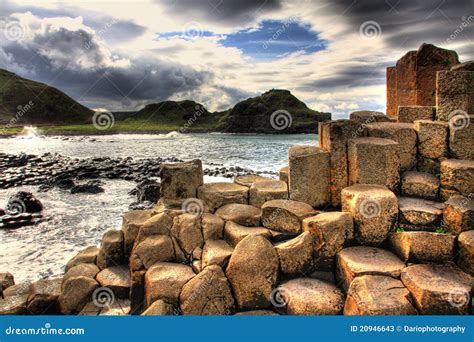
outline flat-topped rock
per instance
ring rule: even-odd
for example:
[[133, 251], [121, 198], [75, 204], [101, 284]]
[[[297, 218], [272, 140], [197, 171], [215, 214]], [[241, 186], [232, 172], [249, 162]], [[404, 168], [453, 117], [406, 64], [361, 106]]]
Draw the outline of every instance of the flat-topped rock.
[[437, 73], [437, 90], [436, 94], [437, 116], [437, 120], [447, 121], [451, 120], [454, 112], [474, 113], [474, 87], [471, 85], [474, 84], [474, 72], [470, 71], [452, 70], [445, 70]]
[[351, 283], [356, 277], [364, 275], [383, 275], [398, 278], [405, 265], [396, 255], [388, 251], [379, 248], [359, 246], [342, 249], [343, 250], [337, 254], [337, 269], [336, 269], [338, 278], [342, 283], [343, 288], [346, 292]]
[[288, 186], [286, 182], [277, 180], [270, 180], [266, 181], [261, 181], [253, 183], [249, 191], [249, 203], [254, 206], [260, 208], [266, 202], [271, 200], [280, 199], [288, 199]]
[[262, 207], [262, 224], [267, 228], [277, 231], [293, 233], [298, 233], [302, 231], [302, 219], [315, 215], [316, 211], [311, 206], [306, 203], [290, 200], [273, 200], [265, 203]]
[[287, 166], [283, 167], [282, 167], [279, 172], [279, 180], [282, 181], [283, 181], [288, 184], [289, 182], [289, 167]]
[[162, 300], [168, 303], [175, 305], [179, 304], [179, 296], [184, 285], [195, 276], [195, 274], [191, 267], [181, 264], [163, 262], [159, 262], [152, 267], [146, 272], [145, 279], [145, 295], [147, 307], [157, 300]]
[[400, 216], [400, 222], [405, 224], [426, 227], [433, 227], [438, 225], [441, 221], [443, 213], [444, 205], [445, 204], [432, 201], [417, 198], [403, 197], [398, 197], [398, 204]]
[[474, 276], [474, 230], [469, 230], [471, 231], [466, 231], [461, 233], [458, 237], [458, 244], [459, 250], [457, 262], [458, 266], [462, 268], [466, 272], [473, 276]]
[[30, 314], [37, 315], [59, 314], [59, 306], [58, 299], [61, 293], [61, 288], [62, 278], [56, 278], [54, 279], [42, 279], [32, 283], [29, 289], [28, 301], [27, 310]]
[[352, 216], [354, 224], [354, 236], [359, 243], [365, 245], [378, 245], [384, 241], [387, 237], [389, 232], [393, 229], [398, 215], [398, 205], [396, 195], [384, 186], [376, 185], [358, 184], [345, 188], [342, 192], [342, 212], [349, 212]]
[[0, 298], [0, 316], [7, 315], [22, 315], [26, 313], [27, 300], [28, 296], [26, 293], [22, 295], [11, 296], [4, 298]]
[[99, 268], [102, 269], [113, 266], [124, 264], [126, 263], [126, 259], [124, 251], [124, 233], [120, 230], [108, 230], [103, 236], [100, 249], [97, 258], [96, 263]]
[[135, 240], [135, 244], [142, 242], [145, 239], [151, 236], [158, 235], [169, 235], [173, 224], [173, 217], [165, 213], [161, 213], [154, 215], [139, 226], [139, 232]]
[[223, 231], [225, 223], [219, 216], [208, 213], [204, 213], [201, 217], [201, 222], [202, 234], [205, 241], [210, 240], [218, 240], [223, 238]]
[[363, 124], [367, 124], [375, 122], [392, 122], [392, 119], [386, 115], [382, 112], [374, 111], [357, 111], [350, 113], [350, 120], [356, 121]]
[[11, 286], [4, 290], [3, 294], [3, 298], [24, 295], [28, 295], [31, 283], [27, 282], [23, 282], [25, 283], [16, 284]]
[[129, 294], [131, 283], [130, 271], [127, 266], [112, 266], [114, 267], [107, 268], [101, 271], [96, 277], [97, 282], [103, 287], [111, 289], [116, 297], [125, 299], [129, 297]]
[[313, 263], [313, 238], [309, 232], [305, 232], [294, 238], [277, 244], [275, 246], [280, 262], [280, 269], [283, 274], [290, 276], [301, 276], [307, 274], [311, 268]]
[[170, 316], [174, 315], [176, 311], [173, 305], [169, 304], [162, 300], [157, 300], [148, 307], [141, 315], [144, 316]]
[[452, 195], [459, 194], [466, 196], [470, 196], [474, 191], [474, 160], [466, 160], [451, 159], [441, 162], [441, 187], [442, 189], [441, 194], [444, 200], [448, 200]]
[[360, 138], [349, 140], [348, 145], [349, 177], [349, 185], [358, 184], [374, 184], [387, 186], [390, 189], [395, 189], [399, 182], [400, 159], [399, 154], [399, 147], [396, 141], [389, 139], [370, 137], [365, 138]]
[[234, 249], [224, 240], [208, 240], [205, 244], [203, 249], [202, 258], [202, 267], [203, 269], [211, 265], [217, 265], [224, 269], [225, 269]]
[[140, 228], [143, 223], [153, 216], [153, 210], [151, 209], [149, 210], [134, 210], [123, 214], [122, 221], [122, 225], [121, 229], [124, 235], [124, 246], [126, 255], [129, 255], [132, 249]]
[[279, 262], [278, 255], [273, 246], [266, 238], [260, 235], [248, 236], [241, 241], [236, 247], [231, 257], [226, 270], [226, 275], [231, 285], [238, 308], [243, 309], [264, 309], [272, 306], [270, 302], [272, 291], [277, 282], [279, 267]]
[[207, 267], [200, 273], [185, 284], [180, 295], [180, 307], [183, 315], [229, 315], [234, 311], [235, 303], [228, 280], [220, 267], [216, 265], [212, 265]]
[[99, 248], [95, 246], [90, 246], [81, 251], [68, 262], [65, 268], [66, 272], [67, 271], [71, 268], [79, 264], [86, 263], [94, 264], [96, 263], [96, 259], [99, 252]]
[[261, 235], [267, 238], [267, 239], [271, 239], [272, 235], [269, 229], [262, 227], [249, 227], [243, 226], [231, 221], [228, 221], [225, 226], [224, 231], [224, 238], [230, 245], [234, 247], [247, 236]]
[[172, 239], [166, 235], [154, 235], [148, 237], [138, 244], [133, 250], [130, 260], [130, 268], [134, 271], [144, 268], [147, 269], [157, 262], [173, 261], [175, 258], [175, 253]]
[[251, 205], [243, 204], [234, 204], [225, 205], [216, 210], [215, 214], [221, 218], [226, 221], [232, 221], [241, 225], [252, 227], [253, 226], [259, 226], [261, 217], [261, 210]]
[[224, 205], [233, 203], [248, 204], [248, 187], [240, 185], [233, 183], [226, 183], [223, 182], [219, 183], [213, 183], [205, 184], [198, 189], [198, 198], [204, 200], [209, 207], [210, 211], [214, 211]]
[[199, 216], [192, 214], [183, 214], [174, 218], [173, 225], [171, 231], [171, 235], [177, 240], [182, 251], [187, 255], [191, 255], [195, 248], [202, 248], [204, 243], [204, 239], [202, 234], [201, 223], [201, 219]]
[[63, 285], [63, 289], [59, 299], [60, 310], [62, 314], [67, 315], [78, 313], [83, 309], [86, 304], [92, 300], [92, 296], [94, 292], [99, 286], [97, 281], [88, 277], [82, 276], [74, 277], [67, 280]]
[[378, 122], [380, 123], [374, 123], [367, 125], [367, 133], [369, 137], [373, 137], [390, 139], [398, 143], [400, 167], [400, 171], [405, 171], [410, 170], [416, 167], [417, 143], [417, 135], [411, 123], [406, 123]]
[[321, 207], [327, 205], [330, 199], [329, 195], [330, 169], [330, 153], [319, 147], [310, 145], [299, 145], [290, 147], [288, 152], [289, 168], [289, 198], [295, 201], [300, 201], [308, 204], [313, 207]]
[[340, 290], [334, 285], [317, 279], [307, 278], [298, 278], [284, 282], [278, 286], [274, 295], [273, 304], [277, 309], [285, 309], [288, 315], [337, 315], [342, 313], [344, 302], [344, 296]]
[[266, 181], [272, 180], [272, 178], [258, 175], [251, 174], [249, 175], [242, 175], [235, 177], [234, 182], [235, 183], [242, 186], [251, 187], [255, 182]]
[[472, 290], [472, 280], [469, 276], [458, 269], [447, 265], [436, 265], [420, 264], [407, 267], [401, 272], [401, 279], [403, 283], [409, 290], [413, 298], [419, 313], [427, 315], [444, 315], [465, 314], [469, 314], [470, 294]]
[[443, 214], [443, 220], [444, 226], [447, 230], [456, 235], [464, 231], [473, 229], [474, 225], [474, 199], [466, 197], [459, 195], [453, 195], [445, 204], [445, 208]]
[[390, 238], [392, 248], [401, 259], [407, 262], [421, 263], [428, 262], [435, 262], [439, 263], [451, 261], [454, 257], [455, 249], [455, 236], [447, 234], [419, 231], [412, 231], [410, 232], [397, 232], [392, 234]]
[[433, 120], [435, 113], [435, 107], [431, 106], [398, 106], [397, 118], [398, 122], [403, 123], [412, 123], [416, 120]]
[[447, 122], [426, 120], [418, 120], [414, 122], [414, 128], [418, 137], [418, 153], [421, 158], [438, 159], [443, 157], [447, 157], [448, 149], [448, 126]]
[[318, 123], [318, 145], [330, 153], [330, 185], [329, 189], [331, 197], [331, 203], [333, 207], [339, 207], [341, 203], [341, 192], [343, 188], [347, 187], [348, 183], [348, 173], [347, 144], [348, 140], [362, 136], [365, 136], [366, 125], [352, 120], [332, 120]]
[[62, 279], [63, 286], [65, 282], [70, 278], [72, 278], [80, 276], [89, 277], [87, 278], [95, 279], [96, 275], [100, 272], [100, 269], [94, 264], [89, 264], [85, 263], [83, 264], [79, 264], [69, 269], [64, 275]]
[[160, 192], [161, 197], [171, 199], [183, 199], [196, 197], [197, 190], [203, 183], [203, 175], [202, 164], [200, 160], [194, 160], [192, 161], [173, 164], [165, 163], [161, 164], [159, 174], [160, 180], [161, 178]]
[[99, 314], [99, 316], [126, 316], [130, 314], [131, 310], [131, 303], [129, 299], [115, 299], [111, 304], [106, 306], [102, 308]]
[[401, 281], [388, 276], [372, 275], [366, 275], [355, 278], [352, 282], [349, 288], [344, 308], [344, 315], [417, 315], [417, 311], [413, 306], [411, 302], [410, 292], [405, 287]]
[[324, 258], [332, 258], [340, 251], [341, 251], [346, 243], [353, 239], [354, 235], [353, 220], [351, 214], [346, 212], [325, 212], [312, 217], [309, 217], [303, 220], [303, 230], [308, 232], [312, 235], [314, 242], [313, 244], [315, 255], [316, 256]]
[[401, 186], [401, 191], [404, 196], [415, 197], [431, 200], [437, 200], [438, 198], [440, 183], [439, 178], [429, 173], [413, 171], [408, 171], [410, 172], [406, 172], [402, 175]]

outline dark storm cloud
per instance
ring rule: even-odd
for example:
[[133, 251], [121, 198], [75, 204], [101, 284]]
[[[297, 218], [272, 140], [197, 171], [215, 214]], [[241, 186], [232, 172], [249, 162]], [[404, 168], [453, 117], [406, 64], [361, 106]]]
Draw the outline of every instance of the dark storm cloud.
[[195, 21], [208, 20], [222, 24], [236, 25], [251, 23], [255, 18], [261, 14], [280, 9], [281, 7], [281, 0], [190, 0], [178, 0], [166, 2], [155, 0], [161, 4], [165, 3], [167, 11], [174, 16], [183, 16], [191, 19]]
[[[327, 9], [330, 13], [340, 13], [342, 18], [350, 23], [348, 30], [357, 30], [366, 21], [375, 21], [380, 25], [382, 32], [382, 38], [393, 47], [398, 48], [415, 49], [424, 42], [439, 44], [444, 43], [462, 23], [465, 19], [474, 14], [474, 2], [463, 0], [388, 0], [381, 1], [342, 0], [332, 0]], [[472, 41], [473, 37], [472, 22], [471, 29], [463, 32], [456, 37], [460, 42]]]
[[322, 78], [309, 82], [298, 89], [308, 91], [316, 88], [325, 91], [338, 88], [351, 88], [385, 84], [385, 70], [388, 65], [384, 63], [377, 63], [370, 65], [351, 65], [347, 66], [341, 65], [336, 73], [330, 77]]
[[[150, 56], [141, 56], [136, 59], [128, 60], [129, 64], [124, 66], [115, 64], [121, 60], [114, 59], [96, 42], [91, 34], [83, 30], [72, 31], [63, 28], [59, 30], [45, 33], [37, 33], [30, 41], [19, 44], [14, 42], [2, 48], [10, 60], [4, 61], [0, 60], [0, 67], [16, 72], [21, 76], [47, 83], [64, 91], [69, 95], [89, 106], [107, 107], [111, 103], [115, 103], [115, 109], [120, 109], [124, 106], [132, 108], [148, 102], [162, 101], [180, 92], [193, 90], [199, 87], [212, 77], [209, 73], [198, 72], [191, 68]], [[10, 64], [13, 59], [15, 65]]]

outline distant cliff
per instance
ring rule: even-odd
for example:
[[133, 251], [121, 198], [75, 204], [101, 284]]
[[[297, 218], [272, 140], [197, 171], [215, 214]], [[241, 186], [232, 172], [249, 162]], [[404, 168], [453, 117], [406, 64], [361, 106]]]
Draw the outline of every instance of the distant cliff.
[[[220, 112], [210, 112], [202, 105], [191, 100], [179, 101], [166, 101], [158, 103], [149, 104], [139, 111], [123, 112], [113, 112], [116, 125], [111, 130], [100, 132], [104, 134], [111, 133], [142, 131], [148, 131], [217, 132], [244, 133], [317, 133], [317, 122], [331, 119], [331, 114], [319, 112], [310, 109], [287, 90], [280, 90], [272, 89], [259, 96], [245, 100], [236, 104], [233, 108]], [[0, 69], [0, 125], [20, 126], [25, 125], [61, 126], [79, 124], [83, 125], [90, 124], [94, 113], [57, 89], [44, 84], [22, 78], [10, 72]], [[71, 128], [65, 127], [65, 133]]]

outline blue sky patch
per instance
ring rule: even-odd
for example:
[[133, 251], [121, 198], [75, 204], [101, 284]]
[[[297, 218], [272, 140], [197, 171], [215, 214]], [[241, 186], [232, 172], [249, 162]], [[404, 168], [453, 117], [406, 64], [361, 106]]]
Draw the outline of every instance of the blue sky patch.
[[305, 53], [311, 53], [324, 50], [326, 46], [325, 41], [319, 38], [318, 34], [312, 30], [309, 25], [300, 24], [296, 19], [286, 21], [272, 20], [263, 21], [257, 29], [252, 29], [240, 31], [226, 36], [220, 42], [223, 46], [230, 47], [236, 47], [243, 51], [245, 54], [258, 59], [275, 59], [294, 52], [301, 51]]

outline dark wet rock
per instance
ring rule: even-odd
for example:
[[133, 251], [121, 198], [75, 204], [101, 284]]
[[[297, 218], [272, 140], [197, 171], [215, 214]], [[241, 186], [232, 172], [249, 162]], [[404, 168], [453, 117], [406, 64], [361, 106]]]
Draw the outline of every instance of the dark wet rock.
[[101, 193], [105, 191], [103, 187], [98, 183], [94, 181], [93, 181], [82, 184], [73, 186], [70, 190], [72, 194], [81, 193], [96, 194]]
[[8, 202], [6, 206], [6, 211], [11, 214], [28, 213], [40, 213], [43, 209], [43, 205], [32, 193], [24, 191], [20, 191], [9, 198]]

